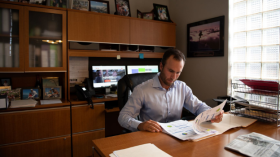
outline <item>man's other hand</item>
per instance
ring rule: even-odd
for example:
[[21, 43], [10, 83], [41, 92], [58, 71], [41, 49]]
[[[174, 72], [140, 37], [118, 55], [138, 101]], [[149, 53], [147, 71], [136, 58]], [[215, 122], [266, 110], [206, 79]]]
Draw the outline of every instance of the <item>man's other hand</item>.
[[223, 117], [224, 111], [225, 110], [222, 110], [219, 115], [215, 116], [215, 118], [210, 121], [213, 123], [217, 123], [221, 122]]
[[161, 132], [162, 130], [161, 126], [156, 122], [152, 120], [148, 120], [150, 121], [146, 121], [138, 125], [138, 130], [142, 131], [157, 132]]

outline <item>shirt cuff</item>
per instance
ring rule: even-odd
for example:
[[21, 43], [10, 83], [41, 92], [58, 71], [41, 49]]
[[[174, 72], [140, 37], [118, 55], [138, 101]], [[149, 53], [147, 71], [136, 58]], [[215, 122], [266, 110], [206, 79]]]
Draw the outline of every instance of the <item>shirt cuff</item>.
[[139, 131], [138, 128], [139, 124], [143, 123], [142, 122], [137, 120], [133, 120], [135, 121], [132, 121], [131, 126], [134, 132], [135, 131]]

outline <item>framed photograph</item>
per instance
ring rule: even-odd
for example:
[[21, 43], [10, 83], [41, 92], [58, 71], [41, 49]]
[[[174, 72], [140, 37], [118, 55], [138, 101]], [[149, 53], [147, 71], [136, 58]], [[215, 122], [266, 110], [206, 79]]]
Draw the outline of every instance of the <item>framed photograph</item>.
[[154, 10], [154, 14], [155, 18], [153, 19], [161, 21], [172, 22], [169, 15], [168, 8], [166, 5], [155, 4], [155, 3], [153, 4]]
[[22, 93], [21, 95], [23, 96], [21, 96], [23, 100], [28, 99], [33, 99], [37, 100], [40, 99], [41, 93], [39, 88], [22, 88]]
[[50, 0], [50, 4], [48, 5], [55, 7], [67, 8], [67, 0]]
[[224, 16], [220, 16], [220, 17], [213, 18], [193, 23], [187, 25], [187, 57], [207, 57], [224, 56]]
[[0, 78], [0, 86], [11, 86], [12, 85], [11, 80], [11, 78]]
[[61, 86], [51, 86], [53, 87], [49, 86], [45, 86], [47, 87], [43, 87], [43, 99], [61, 99], [62, 94], [61, 93]]
[[142, 12], [138, 10], [137, 11], [137, 18], [142, 18]]
[[3, 91], [11, 90], [11, 86], [0, 86], [0, 92]]
[[152, 12], [146, 12], [142, 13], [142, 18], [145, 19], [153, 20], [154, 18], [154, 13]]
[[109, 11], [109, 1], [93, 0], [89, 0], [89, 11], [91, 11], [101, 13], [105, 13], [110, 14]]
[[59, 86], [59, 77], [43, 77], [42, 80], [42, 84], [43, 88], [45, 86]]
[[89, 1], [87, 0], [73, 0], [72, 2], [71, 9], [81, 10], [86, 11], [88, 11], [89, 5]]
[[131, 16], [130, 9], [129, 0], [115, 0], [115, 4], [116, 10], [117, 15], [126, 16]]

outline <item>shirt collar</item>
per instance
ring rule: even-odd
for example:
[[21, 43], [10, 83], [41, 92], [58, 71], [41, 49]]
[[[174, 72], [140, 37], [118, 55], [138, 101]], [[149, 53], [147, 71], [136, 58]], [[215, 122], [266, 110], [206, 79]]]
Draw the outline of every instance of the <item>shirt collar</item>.
[[[153, 87], [163, 88], [160, 82], [159, 78], [160, 72], [158, 73], [157, 74], [153, 79]], [[171, 88], [176, 88], [177, 83], [177, 79], [170, 87]]]

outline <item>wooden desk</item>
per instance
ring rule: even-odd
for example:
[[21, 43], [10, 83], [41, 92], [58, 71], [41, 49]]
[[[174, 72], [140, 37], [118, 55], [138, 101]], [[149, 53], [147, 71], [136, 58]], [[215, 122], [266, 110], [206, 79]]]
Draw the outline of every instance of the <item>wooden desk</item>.
[[224, 149], [225, 144], [226, 145], [239, 135], [248, 134], [252, 132], [257, 132], [275, 139], [280, 141], [280, 126], [278, 129], [275, 123], [270, 123], [257, 121], [251, 125], [245, 128], [235, 128], [228, 131], [223, 134], [212, 137], [198, 142], [182, 141], [163, 133], [153, 133], [140, 131], [132, 133], [125, 134], [117, 136], [93, 140], [95, 151], [95, 157], [99, 154], [100, 156], [104, 157], [108, 157], [113, 151], [130, 147], [147, 143], [151, 143], [156, 145], [160, 149], [164, 151], [174, 157], [189, 156], [207, 156], [224, 157], [243, 156], [243, 155], [235, 152]]

